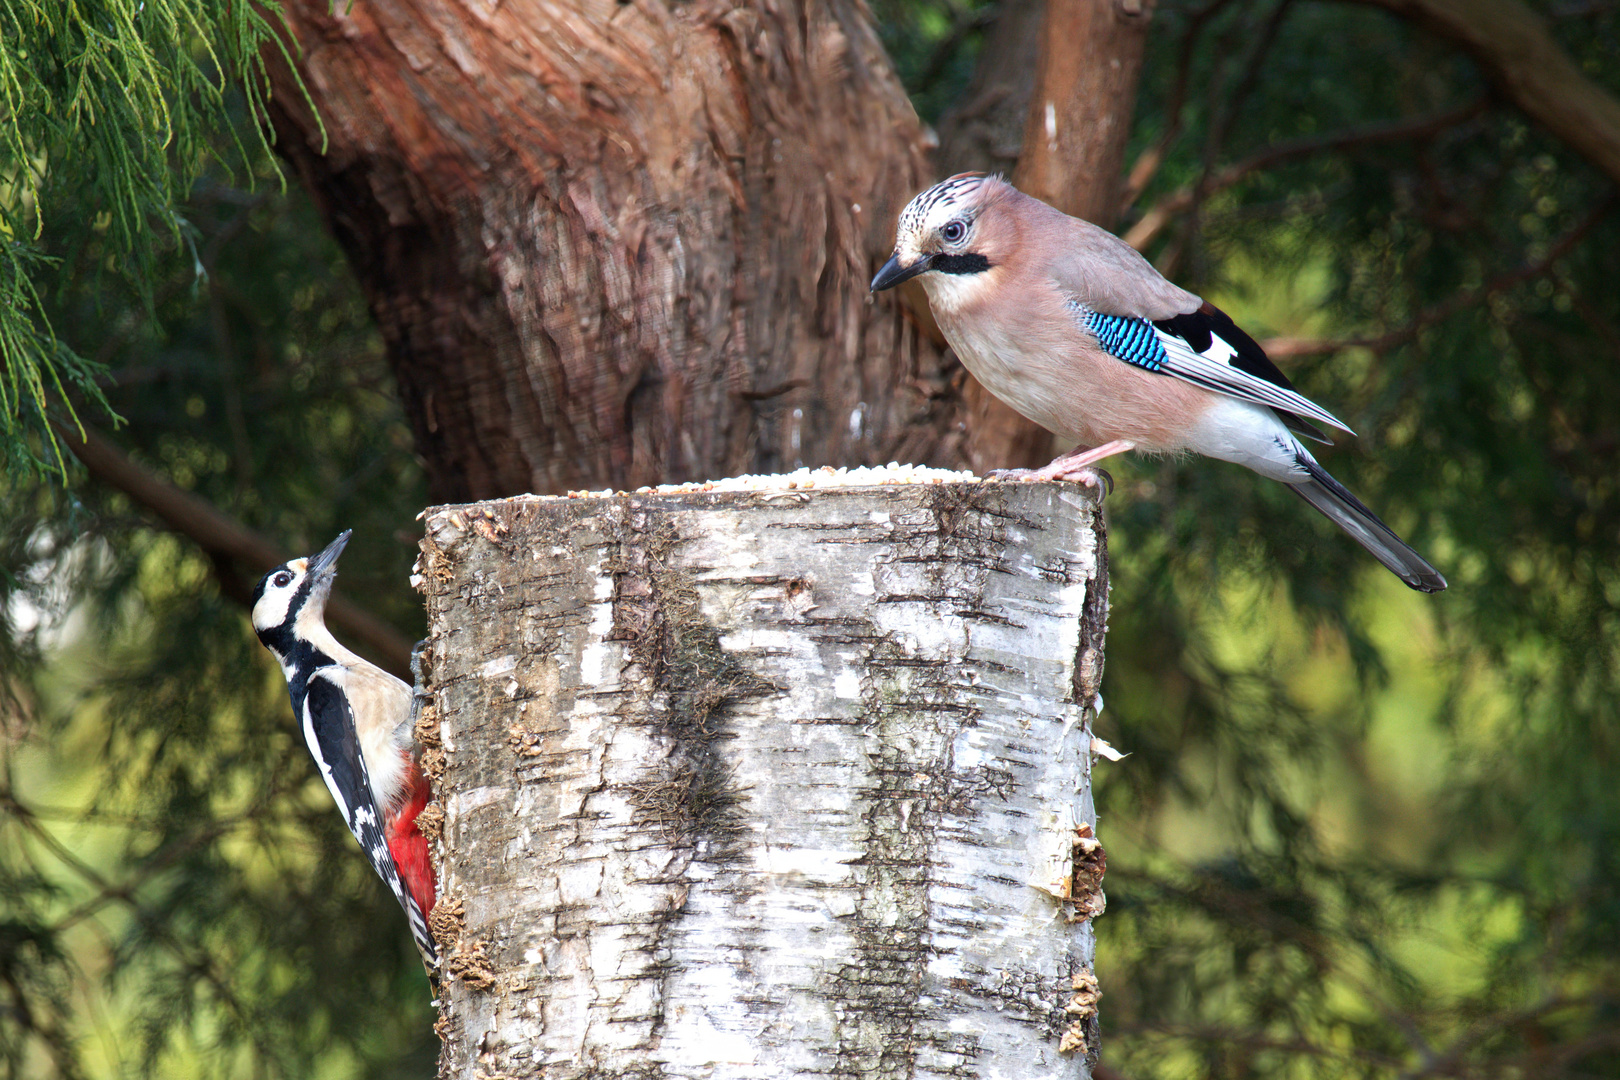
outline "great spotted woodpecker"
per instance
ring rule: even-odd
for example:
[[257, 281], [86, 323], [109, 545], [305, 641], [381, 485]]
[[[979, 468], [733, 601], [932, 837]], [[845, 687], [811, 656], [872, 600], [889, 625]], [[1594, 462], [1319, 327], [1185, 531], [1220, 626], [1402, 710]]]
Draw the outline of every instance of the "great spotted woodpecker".
[[347, 824], [379, 876], [389, 885], [406, 913], [412, 934], [431, 975], [437, 964], [436, 950], [426, 920], [435, 903], [435, 884], [424, 838], [416, 819], [428, 801], [429, 789], [414, 753], [412, 688], [339, 645], [324, 624], [324, 611], [335, 576], [335, 565], [352, 533], [346, 530], [318, 555], [293, 560], [269, 571], [253, 593], [252, 622], [259, 639], [278, 658], [289, 687], [292, 709], [321, 774]]

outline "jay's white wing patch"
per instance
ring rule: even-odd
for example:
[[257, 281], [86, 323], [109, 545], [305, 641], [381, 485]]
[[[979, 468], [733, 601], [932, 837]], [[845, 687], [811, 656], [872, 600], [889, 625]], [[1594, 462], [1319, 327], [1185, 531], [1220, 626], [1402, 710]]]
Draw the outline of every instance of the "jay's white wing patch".
[[1218, 336], [1212, 335], [1210, 348], [1203, 353], [1195, 352], [1190, 344], [1177, 335], [1155, 327], [1155, 333], [1167, 356], [1160, 370], [1218, 393], [1264, 405], [1354, 434], [1348, 426], [1330, 413], [1296, 392], [1258, 377], [1233, 365], [1231, 361], [1237, 354], [1236, 348]]

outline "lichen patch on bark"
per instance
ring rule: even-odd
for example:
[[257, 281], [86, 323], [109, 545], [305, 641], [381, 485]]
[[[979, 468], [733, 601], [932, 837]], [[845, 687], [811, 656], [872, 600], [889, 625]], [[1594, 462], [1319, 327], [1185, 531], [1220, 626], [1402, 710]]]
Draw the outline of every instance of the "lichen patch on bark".
[[1094, 973], [1089, 967], [1075, 974], [1072, 981], [1073, 995], [1064, 1007], [1064, 1013], [1073, 1019], [1062, 1035], [1059, 1046], [1059, 1051], [1066, 1054], [1084, 1050], [1093, 1060], [1096, 1056], [1098, 1028], [1098, 1005], [1102, 994]]
[[624, 508], [625, 537], [617, 559], [606, 568], [614, 575], [614, 638], [625, 642], [636, 665], [649, 680], [658, 706], [647, 717], [670, 740], [669, 752], [629, 786], [632, 801], [650, 826], [663, 830], [670, 844], [690, 848], [692, 857], [717, 862], [737, 859], [750, 834], [739, 811], [747, 796], [721, 751], [732, 705], [775, 692], [775, 687], [743, 667], [721, 648], [718, 631], [705, 620], [692, 580], [671, 565], [670, 553], [682, 540], [669, 520], [649, 513], [643, 503], [631, 498]]

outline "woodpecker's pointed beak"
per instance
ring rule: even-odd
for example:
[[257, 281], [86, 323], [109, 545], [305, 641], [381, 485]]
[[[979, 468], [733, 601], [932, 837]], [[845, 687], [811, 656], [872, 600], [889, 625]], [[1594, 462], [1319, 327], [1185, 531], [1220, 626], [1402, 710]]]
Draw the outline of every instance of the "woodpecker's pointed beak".
[[874, 292], [886, 290], [927, 271], [932, 267], [933, 255], [922, 255], [909, 266], [904, 266], [897, 251], [880, 269], [870, 284], [870, 290]]
[[352, 534], [352, 530], [345, 530], [321, 552], [310, 560], [308, 571], [308, 579], [317, 581], [333, 576], [335, 564], [343, 551]]

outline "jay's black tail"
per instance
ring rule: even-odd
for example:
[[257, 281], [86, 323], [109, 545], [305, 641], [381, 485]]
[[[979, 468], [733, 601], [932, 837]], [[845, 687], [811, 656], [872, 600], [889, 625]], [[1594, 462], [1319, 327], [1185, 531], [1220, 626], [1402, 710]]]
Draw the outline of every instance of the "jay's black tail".
[[1402, 540], [1354, 495], [1307, 455], [1301, 455], [1298, 462], [1311, 473], [1309, 481], [1289, 485], [1300, 496], [1338, 525], [1413, 589], [1429, 593], [1441, 591], [1448, 587], [1444, 577]]

